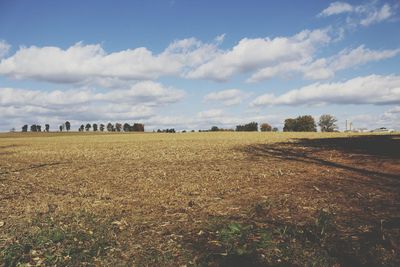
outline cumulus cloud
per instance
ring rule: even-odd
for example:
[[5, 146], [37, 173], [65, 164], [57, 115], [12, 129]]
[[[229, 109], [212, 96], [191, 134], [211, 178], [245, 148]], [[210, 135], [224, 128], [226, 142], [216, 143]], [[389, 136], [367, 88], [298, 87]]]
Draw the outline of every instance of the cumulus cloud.
[[324, 83], [316, 83], [297, 89], [289, 91], [279, 96], [272, 94], [267, 94], [257, 97], [252, 103], [253, 106], [269, 105], [309, 105], [332, 104], [366, 104], [381, 105], [400, 104], [400, 76], [392, 75], [388, 76], [374, 75], [352, 78], [346, 82]]
[[341, 51], [338, 55], [330, 59], [330, 63], [331, 67], [335, 70], [340, 70], [374, 61], [378, 61], [389, 58], [394, 57], [400, 54], [400, 49], [384, 50], [372, 50], [368, 49], [363, 45], [362, 45], [354, 49], [345, 49]]
[[117, 82], [137, 80], [150, 80], [155, 79], [161, 76], [178, 75], [186, 68], [196, 66], [211, 58], [216, 52], [217, 48], [217, 44], [205, 44], [194, 38], [187, 38], [189, 39], [178, 40], [172, 43], [160, 54], [156, 54], [144, 47], [135, 48], [111, 53], [107, 53], [100, 44], [88, 45], [78, 43], [66, 49], [51, 46], [39, 47], [34, 46], [28, 47], [22, 47], [13, 55], [0, 61], [0, 75], [4, 75], [16, 79], [30, 79], [58, 83], [70, 83], [95, 84], [110, 87]]
[[353, 10], [352, 4], [351, 6], [350, 4], [343, 2], [332, 2], [334, 3], [329, 3], [331, 4], [318, 15], [321, 16], [328, 16], [335, 15], [343, 13], [352, 12]]
[[300, 62], [311, 62], [317, 48], [330, 42], [332, 37], [329, 29], [318, 29], [314, 30], [305, 30], [288, 37], [262, 38], [244, 38], [230, 49], [223, 50], [218, 47], [224, 40], [224, 34], [218, 36], [210, 43], [204, 43], [195, 38], [189, 38], [175, 41], [168, 45], [165, 50], [157, 54], [144, 47], [129, 49], [108, 53], [98, 44], [84, 44], [80, 42], [66, 49], [52, 46], [36, 47], [38, 46], [21, 47], [11, 56], [4, 58], [0, 61], [0, 74], [14, 79], [26, 79], [56, 83], [98, 86], [105, 88], [127, 88], [132, 81], [153, 80], [166, 76], [184, 77], [190, 79], [203, 79], [219, 81], [226, 81], [235, 75], [272, 67], [278, 64], [294, 64]]
[[204, 111], [198, 113], [198, 117], [203, 118], [211, 118], [220, 117], [224, 114], [224, 110], [220, 109], [212, 109]]
[[102, 92], [97, 90], [86, 88], [63, 90], [42, 91], [36, 90], [9, 88], [0, 88], [0, 117], [5, 128], [7, 124], [16, 127], [15, 123], [39, 123], [58, 122], [66, 120], [82, 121], [127, 120], [142, 120], [147, 119], [155, 115], [157, 108], [180, 101], [185, 95], [183, 91], [174, 88], [166, 87], [159, 83], [148, 81], [136, 83], [127, 90], [118, 90]]
[[92, 89], [83, 88], [79, 89], [45, 91], [9, 88], [0, 88], [0, 105], [4, 106], [13, 105], [24, 105], [28, 104], [34, 106], [42, 106], [53, 107], [59, 105], [65, 106], [68, 105], [77, 105], [96, 101], [115, 102], [130, 103], [135, 104], [139, 103], [151, 106], [173, 103], [181, 100], [184, 96], [184, 92], [180, 90], [165, 87], [159, 83], [148, 81], [144, 81], [133, 85], [130, 89], [124, 90], [115, 90], [111, 92], [98, 92]]
[[236, 125], [247, 123], [252, 121], [261, 122], [267, 122], [274, 126], [282, 126], [282, 122], [284, 121], [285, 115], [279, 114], [280, 115], [250, 114], [244, 113], [237, 115], [230, 113], [223, 109], [212, 109], [208, 110], [204, 110], [199, 112], [193, 116], [184, 115], [168, 116], [156, 115], [146, 120], [147, 129], [170, 128], [191, 130], [192, 129], [210, 129], [211, 126], [217, 126], [221, 128], [234, 129]]
[[204, 97], [204, 101], [216, 101], [221, 102], [226, 106], [230, 106], [240, 104], [243, 100], [249, 96], [249, 94], [237, 89], [227, 89], [229, 90], [224, 90], [210, 93], [205, 96]]
[[336, 72], [342, 70], [362, 65], [371, 62], [375, 62], [394, 57], [400, 54], [400, 49], [374, 50], [369, 49], [362, 45], [361, 45], [354, 49], [344, 49], [338, 53], [338, 54], [328, 58], [322, 58], [311, 61], [307, 60], [303, 61], [288, 62], [284, 62], [271, 67], [264, 68], [254, 73], [248, 80], [248, 82], [256, 82], [272, 78], [276, 76], [284, 77], [289, 75], [298, 73], [302, 74], [305, 79], [318, 80], [333, 78]]
[[317, 16], [321, 17], [325, 17], [342, 14], [347, 14], [346, 20], [349, 26], [358, 26], [356, 25], [367, 26], [384, 21], [390, 19], [394, 15], [396, 10], [396, 6], [392, 6], [388, 4], [384, 4], [380, 7], [378, 1], [371, 1], [365, 3], [361, 5], [352, 5], [348, 3], [344, 2], [333, 2]]
[[2, 40], [0, 40], [0, 59], [4, 57], [9, 51], [11, 47], [11, 45], [9, 45], [6, 41]]
[[389, 129], [393, 129], [400, 130], [400, 113], [395, 112], [391, 112], [393, 109], [380, 113], [376, 113], [358, 114], [345, 118], [352, 122], [353, 128], [365, 128], [370, 130], [382, 127], [385, 127]]
[[[387, 50], [371, 50], [361, 46], [353, 50], [345, 49], [338, 54], [329, 58], [315, 58], [317, 49], [333, 40], [333, 32], [329, 29], [318, 29], [316, 30], [305, 30], [289, 37], [263, 38], [244, 38], [230, 49], [224, 50], [220, 49], [219, 45], [223, 40], [225, 35], [217, 36], [212, 43], [204, 43], [195, 38], [188, 38], [172, 42], [163, 52], [156, 54], [144, 47], [108, 53], [99, 44], [89, 45], [78, 43], [66, 49], [51, 46], [39, 47], [21, 47], [11, 56], [1, 59], [0, 64], [0, 75], [23, 80], [29, 79], [48, 82], [92, 86], [98, 86], [103, 88], [128, 89], [133, 82], [148, 80], [154, 80], [164, 76], [184, 77], [190, 79], [203, 79], [219, 81], [226, 81], [235, 75], [252, 72], [247, 82], [256, 82], [276, 77], [290, 77], [294, 74], [302, 74], [305, 79], [325, 79], [333, 77], [336, 71], [372, 61], [376, 61], [395, 56], [399, 54], [399, 49]], [[9, 49], [7, 44], [3, 41], [4, 51]], [[240, 98], [236, 98], [232, 103], [238, 103]], [[229, 100], [225, 104], [229, 105]]]
[[301, 70], [305, 78], [308, 79], [320, 80], [323, 79], [332, 78], [336, 72], [342, 70], [347, 69], [369, 63], [370, 62], [375, 62], [383, 60], [397, 56], [400, 54], [400, 49], [374, 50], [369, 49], [364, 46], [365, 45], [361, 45], [354, 49], [344, 49], [337, 54], [329, 58], [318, 59], [308, 66], [306, 64]]
[[395, 107], [388, 110], [383, 113], [382, 116], [380, 116], [379, 120], [371, 120], [374, 121], [378, 121], [382, 122], [380, 127], [385, 126], [388, 128], [396, 128], [394, 129], [400, 130], [400, 106], [395, 106]]
[[399, 113], [400, 115], [400, 106], [397, 106], [387, 111], [387, 113], [394, 114], [395, 114]]
[[318, 45], [327, 44], [331, 39], [327, 30], [316, 29], [318, 30], [305, 30], [291, 37], [277, 37], [272, 39], [268, 38], [245, 38], [241, 40], [233, 48], [226, 51], [219, 51], [214, 58], [188, 72], [186, 75], [187, 78], [198, 79], [209, 79], [217, 81], [225, 81], [234, 75], [240, 73], [244, 73], [274, 65], [281, 62], [288, 62], [301, 61], [312, 56]]
[[366, 17], [361, 20], [360, 23], [361, 25], [366, 26], [386, 20], [392, 16], [393, 14], [392, 8], [387, 4], [385, 4], [378, 10], [373, 10], [368, 13]]

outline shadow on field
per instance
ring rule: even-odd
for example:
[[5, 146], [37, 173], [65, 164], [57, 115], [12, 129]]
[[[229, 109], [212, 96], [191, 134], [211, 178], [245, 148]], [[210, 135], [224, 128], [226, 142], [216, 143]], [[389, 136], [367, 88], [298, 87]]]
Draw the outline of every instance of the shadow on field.
[[[277, 218], [273, 219], [264, 215], [250, 215], [242, 220], [236, 218], [222, 217], [216, 217], [211, 219], [206, 227], [197, 234], [187, 237], [185, 244], [198, 255], [198, 266], [209, 266], [232, 267], [239, 266], [262, 267], [305, 266], [339, 266], [348, 267], [391, 266], [398, 266], [399, 259], [390, 254], [397, 247], [390, 239], [384, 238], [393, 227], [398, 227], [398, 222], [391, 222], [392, 226], [388, 223], [382, 226], [377, 226], [364, 233], [357, 234], [356, 239], [342, 237], [335, 224], [335, 215], [331, 213], [320, 210], [314, 216], [315, 223], [293, 223]], [[390, 260], [385, 259], [387, 251], [391, 256]], [[380, 248], [382, 251], [375, 251], [374, 248]]]
[[375, 156], [386, 158], [400, 159], [400, 135], [371, 135], [369, 136], [358, 136], [343, 138], [336, 138], [314, 139], [300, 139], [297, 144], [301, 146], [309, 147], [317, 149], [335, 149], [347, 153]]
[[400, 176], [398, 173], [392, 173], [367, 169], [358, 166], [358, 164], [347, 165], [342, 163], [332, 161], [328, 156], [331, 151], [339, 152], [343, 158], [350, 157], [353, 163], [363, 163], [366, 157], [382, 160], [396, 160], [400, 159], [400, 135], [381, 135], [377, 136], [359, 136], [343, 138], [304, 139], [297, 139], [296, 142], [288, 142], [273, 144], [252, 145], [245, 148], [245, 152], [252, 156], [259, 156], [272, 157], [281, 159], [315, 164], [342, 169], [364, 175], [399, 180]]
[[[311, 257], [326, 259], [332, 258], [343, 266], [400, 266], [400, 220], [398, 191], [400, 191], [400, 135], [377, 135], [373, 136], [358, 136], [341, 138], [297, 139], [287, 142], [250, 145], [241, 149], [251, 158], [265, 160], [265, 167], [278, 165], [283, 168], [287, 167], [296, 173], [299, 183], [296, 188], [300, 193], [308, 194], [322, 203], [329, 203], [338, 209], [331, 222], [331, 230], [328, 236], [316, 238], [315, 233], [319, 232], [315, 225], [310, 225], [305, 228], [296, 222], [294, 225], [283, 221], [278, 224], [274, 224], [270, 221], [266, 222], [274, 229], [290, 229], [289, 237], [281, 244], [289, 244], [290, 249], [287, 254], [296, 253], [296, 245], [289, 243], [293, 240], [304, 241], [303, 246], [314, 244], [309, 250], [318, 253]], [[321, 252], [317, 248], [321, 245], [325, 248]], [[295, 217], [295, 213], [290, 213], [290, 217]], [[322, 266], [321, 262], [317, 262], [316, 266]], [[325, 257], [320, 255], [326, 251]], [[281, 210], [285, 207], [278, 205]], [[281, 247], [277, 248], [282, 251]]]

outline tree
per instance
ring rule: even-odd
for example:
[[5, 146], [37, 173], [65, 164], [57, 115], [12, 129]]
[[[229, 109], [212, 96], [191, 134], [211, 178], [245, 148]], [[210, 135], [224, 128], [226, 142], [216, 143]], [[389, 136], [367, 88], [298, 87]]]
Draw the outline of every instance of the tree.
[[260, 130], [263, 132], [268, 132], [272, 131], [272, 128], [270, 124], [266, 123], [262, 123], [260, 126]]
[[66, 121], [65, 124], [65, 128], [68, 132], [70, 129], [71, 125], [69, 121]]
[[85, 127], [84, 124], [82, 124], [79, 129], [80, 132], [83, 132]]
[[107, 131], [112, 132], [110, 131], [114, 131], [114, 127], [113, 124], [109, 123], [107, 125]]
[[317, 130], [315, 121], [313, 117], [309, 115], [304, 115], [306, 116], [299, 116], [297, 119], [297, 125], [298, 123], [297, 131], [302, 132], [316, 132]]
[[92, 126], [90, 125], [92, 124], [87, 123], [85, 127], [86, 131], [89, 131]]
[[103, 132], [105, 128], [105, 125], [104, 124], [100, 124], [100, 127], [99, 128], [101, 132]]
[[116, 123], [115, 126], [116, 131], [119, 132], [120, 132], [122, 128], [122, 124], [120, 123]]
[[62, 132], [64, 127], [65, 126], [61, 125], [59, 127], [59, 131]]
[[49, 128], [50, 128], [49, 124], [45, 124], [45, 131], [48, 132], [49, 132]]
[[37, 130], [37, 126], [34, 124], [30, 126], [30, 131], [32, 132], [36, 132]]
[[258, 123], [254, 122], [249, 123], [244, 125], [237, 125], [236, 127], [236, 131], [258, 131]]
[[212, 126], [210, 130], [213, 131], [219, 131], [219, 128], [216, 126]]
[[144, 124], [140, 123], [134, 123], [132, 129], [133, 127], [133, 131], [142, 132], [144, 132]]
[[124, 123], [123, 127], [123, 131], [126, 132], [127, 132], [131, 131], [131, 127], [128, 123]]
[[37, 132], [41, 132], [41, 125], [36, 125], [36, 130]]
[[283, 131], [286, 132], [295, 131], [296, 125], [296, 119], [288, 118], [289, 119], [285, 119], [284, 124], [284, 126]]
[[94, 123], [93, 126], [93, 131], [97, 131], [98, 129], [98, 125]]
[[306, 116], [300, 116], [294, 119], [290, 118], [285, 120], [284, 125], [283, 131], [305, 132], [316, 132], [316, 126], [315, 121], [313, 117], [309, 115], [304, 115]]
[[274, 132], [278, 132], [278, 128], [276, 127], [275, 127], [271, 130]]
[[28, 125], [23, 125], [22, 128], [22, 132], [27, 132], [28, 128]]
[[320, 116], [318, 125], [319, 125], [322, 132], [332, 132], [336, 130], [337, 129], [337, 125], [336, 124], [337, 120], [334, 116], [327, 114], [325, 114]]

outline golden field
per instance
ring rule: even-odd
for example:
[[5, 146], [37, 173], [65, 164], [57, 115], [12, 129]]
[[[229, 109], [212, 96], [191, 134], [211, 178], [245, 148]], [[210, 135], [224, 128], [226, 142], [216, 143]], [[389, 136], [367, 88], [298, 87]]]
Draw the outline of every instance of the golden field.
[[400, 135], [351, 135], [343, 133], [270, 133], [210, 132], [206, 133], [9, 133], [0, 135], [0, 261], [4, 266], [31, 265], [44, 266], [317, 266], [399, 266], [400, 262]]

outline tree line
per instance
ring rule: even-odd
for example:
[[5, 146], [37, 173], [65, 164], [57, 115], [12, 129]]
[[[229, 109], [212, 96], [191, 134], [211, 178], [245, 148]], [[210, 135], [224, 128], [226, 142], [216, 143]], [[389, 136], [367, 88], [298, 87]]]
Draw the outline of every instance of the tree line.
[[[311, 115], [305, 115], [303, 116], [299, 116], [295, 118], [291, 118], [285, 119], [284, 123], [283, 132], [317, 132], [317, 125], [314, 119]], [[252, 122], [245, 124], [236, 126], [235, 131], [251, 131], [274, 132], [278, 131], [278, 127], [273, 127], [267, 123], [262, 123], [259, 127], [257, 122]], [[336, 124], [337, 120], [333, 115], [325, 114], [320, 117], [318, 123], [322, 132], [332, 132], [337, 131], [338, 128]], [[234, 131], [233, 129], [228, 129], [220, 128], [216, 126], [212, 126], [210, 130], [201, 130], [204, 131]]]
[[[125, 123], [123, 125], [120, 123], [114, 123], [116, 124], [108, 123], [108, 125], [92, 123], [94, 124], [87, 123], [86, 125], [82, 124], [78, 129], [79, 132], [88, 131], [92, 130], [93, 131], [100, 131], [102, 132], [106, 130], [110, 132], [122, 132], [120, 131], [129, 132], [144, 132], [144, 124], [140, 123], [135, 123], [132, 125]], [[71, 124], [68, 120], [65, 123], [60, 125], [58, 128], [60, 132], [67, 131], [68, 133], [71, 129]], [[42, 126], [37, 124], [33, 124], [29, 127], [31, 132], [42, 132]], [[44, 132], [50, 132], [50, 124], [45, 124]], [[28, 125], [26, 124], [22, 126], [22, 132], [28, 132]]]
[[[283, 131], [292, 132], [317, 132], [317, 126], [313, 117], [309, 115], [304, 116], [299, 116], [296, 118], [289, 118], [285, 120], [284, 125]], [[329, 114], [325, 114], [319, 117], [318, 127], [319, 125], [322, 132], [332, 132], [337, 131], [338, 128], [336, 124], [337, 120], [335, 117]]]
[[[144, 132], [144, 124], [140, 123], [135, 123], [131, 125], [127, 123], [122, 124], [118, 123], [113, 124], [108, 122], [108, 125], [92, 123], [94, 124], [87, 123], [86, 125], [82, 124], [78, 129], [79, 132], [90, 131], [98, 131], [102, 132], [106, 130], [109, 132]], [[317, 132], [317, 125], [314, 119], [311, 115], [306, 115], [302, 116], [299, 116], [295, 118], [285, 118], [283, 130], [285, 132]], [[251, 131], [274, 132], [278, 131], [278, 127], [273, 127], [267, 123], [261, 123], [259, 127], [258, 122], [252, 122], [245, 124], [236, 126], [235, 129], [228, 129], [220, 128], [217, 126], [213, 126], [208, 130], [199, 130], [199, 132], [232, 131]], [[319, 117], [318, 125], [322, 132], [332, 132], [337, 131], [338, 128], [336, 124], [337, 120], [333, 115], [325, 114]], [[70, 132], [71, 126], [70, 121], [66, 121], [65, 123], [59, 126], [59, 131], [61, 132], [65, 130]], [[34, 124], [30, 126], [30, 132], [41, 132], [42, 130], [41, 125]], [[156, 132], [163, 133], [176, 133], [174, 128], [161, 130], [159, 128]], [[49, 132], [50, 126], [49, 124], [45, 124], [44, 132]], [[28, 125], [24, 125], [22, 128], [22, 132], [28, 132]]]

